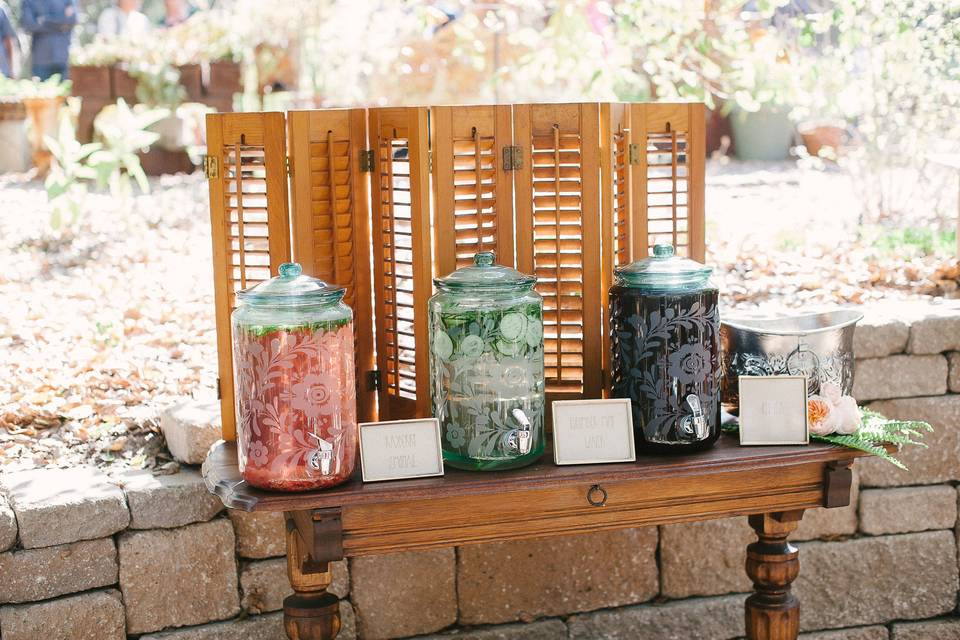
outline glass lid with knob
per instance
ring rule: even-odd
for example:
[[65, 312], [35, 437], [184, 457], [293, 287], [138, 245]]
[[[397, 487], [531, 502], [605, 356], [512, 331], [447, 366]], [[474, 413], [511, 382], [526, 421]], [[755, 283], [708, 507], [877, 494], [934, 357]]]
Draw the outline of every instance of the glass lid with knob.
[[237, 293], [238, 301], [255, 305], [266, 305], [288, 307], [336, 303], [344, 297], [345, 287], [329, 284], [319, 279], [303, 274], [301, 265], [297, 263], [282, 263], [279, 268], [279, 275]]
[[512, 268], [495, 264], [495, 253], [486, 251], [477, 253], [474, 257], [472, 265], [462, 267], [443, 277], [434, 278], [434, 283], [439, 290], [451, 292], [491, 292], [489, 293], [530, 290], [536, 282], [536, 277], [524, 274]]
[[690, 259], [676, 256], [673, 245], [663, 243], [654, 246], [652, 256], [631, 263], [615, 270], [616, 284], [627, 287], [659, 291], [688, 291], [706, 287], [712, 272], [712, 268]]

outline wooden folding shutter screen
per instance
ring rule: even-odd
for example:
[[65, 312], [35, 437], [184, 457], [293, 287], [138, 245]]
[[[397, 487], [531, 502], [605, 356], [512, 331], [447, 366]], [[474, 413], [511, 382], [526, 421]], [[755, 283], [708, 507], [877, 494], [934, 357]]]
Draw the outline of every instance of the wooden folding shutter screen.
[[365, 109], [330, 109], [315, 111], [293, 111], [288, 114], [288, 123], [291, 164], [293, 255], [309, 275], [346, 287], [344, 302], [354, 310], [355, 353], [357, 376], [358, 418], [365, 421], [376, 419], [376, 397], [369, 377], [375, 368], [374, 357], [370, 263], [369, 181], [361, 166], [367, 145], [367, 125]]
[[598, 104], [519, 105], [514, 106], [514, 142], [521, 148], [522, 165], [515, 175], [515, 196], [517, 235], [517, 261], [519, 270], [537, 275], [536, 289], [544, 296], [544, 324], [546, 387], [549, 399], [599, 397], [602, 389], [601, 362], [601, 298], [599, 161], [600, 153]]
[[432, 273], [428, 156], [428, 113], [426, 107], [370, 109], [368, 135], [373, 153], [372, 205], [377, 359], [380, 379], [379, 390], [379, 419], [395, 419], [430, 415], [427, 347], [426, 302], [432, 292]]
[[236, 434], [230, 317], [236, 292], [273, 276], [281, 263], [290, 260], [290, 246], [284, 115], [279, 113], [246, 113], [242, 114], [215, 114], [207, 117], [208, 172], [213, 246], [214, 284], [222, 427], [223, 438], [233, 440]]
[[513, 215], [513, 185], [509, 167], [504, 167], [502, 157], [503, 149], [512, 145], [511, 107], [500, 106], [435, 107], [431, 109], [431, 144], [435, 224], [438, 241], [436, 247], [437, 274], [445, 275], [460, 267], [470, 264], [476, 252], [494, 250], [499, 264], [514, 266]]
[[704, 105], [691, 103], [630, 104], [632, 142], [639, 144], [638, 164], [632, 165], [632, 193], [635, 200], [634, 211], [638, 229], [647, 231], [633, 234], [634, 259], [648, 255], [655, 243], [668, 242], [675, 246], [678, 254], [700, 261], [705, 260], [704, 223], [705, 116]]

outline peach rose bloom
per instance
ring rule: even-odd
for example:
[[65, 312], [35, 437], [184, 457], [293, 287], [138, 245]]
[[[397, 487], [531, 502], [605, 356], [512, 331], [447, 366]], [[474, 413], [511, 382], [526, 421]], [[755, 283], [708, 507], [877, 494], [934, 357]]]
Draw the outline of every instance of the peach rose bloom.
[[818, 435], [828, 435], [834, 432], [835, 428], [835, 417], [832, 403], [827, 399], [818, 395], [808, 397], [807, 406], [809, 432]]
[[826, 398], [834, 406], [840, 402], [842, 395], [842, 390], [837, 384], [827, 382], [821, 385], [820, 395]]
[[842, 396], [835, 405], [832, 413], [836, 415], [835, 426], [836, 432], [842, 434], [853, 434], [859, 429], [861, 422], [859, 410], [856, 402], [854, 398], [850, 396]]

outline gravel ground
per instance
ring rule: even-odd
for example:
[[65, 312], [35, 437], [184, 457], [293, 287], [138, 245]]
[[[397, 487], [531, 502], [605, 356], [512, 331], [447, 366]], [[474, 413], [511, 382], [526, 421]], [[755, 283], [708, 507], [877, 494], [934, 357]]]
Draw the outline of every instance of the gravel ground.
[[[152, 194], [136, 197], [126, 213], [105, 194], [90, 194], [84, 215], [74, 232], [57, 234], [50, 231], [43, 186], [16, 176], [0, 176], [0, 321], [0, 433], [0, 464], [7, 468], [88, 464], [174, 469], [156, 425], [159, 409], [183, 397], [213, 398], [216, 362], [206, 182], [199, 176], [171, 176], [152, 181]], [[931, 278], [943, 260], [884, 257], [854, 241], [859, 209], [848, 178], [839, 172], [800, 170], [795, 164], [757, 165], [711, 163], [708, 174], [708, 261], [718, 268], [716, 276], [726, 309], [762, 309], [867, 302], [881, 298], [916, 297], [931, 289]]]

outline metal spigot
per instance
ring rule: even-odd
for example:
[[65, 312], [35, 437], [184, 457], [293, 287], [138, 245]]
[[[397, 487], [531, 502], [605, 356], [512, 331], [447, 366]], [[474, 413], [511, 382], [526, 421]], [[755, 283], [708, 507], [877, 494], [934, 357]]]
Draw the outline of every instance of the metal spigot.
[[525, 455], [530, 452], [532, 445], [532, 426], [529, 420], [523, 411], [519, 408], [515, 408], [510, 412], [514, 419], [521, 427], [511, 433], [509, 441], [511, 446], [519, 451], [520, 455]]
[[311, 433], [307, 433], [318, 442], [319, 449], [313, 452], [308, 458], [308, 465], [315, 470], [320, 470], [322, 475], [329, 475], [331, 464], [333, 457], [333, 444], [321, 438], [317, 434]]

